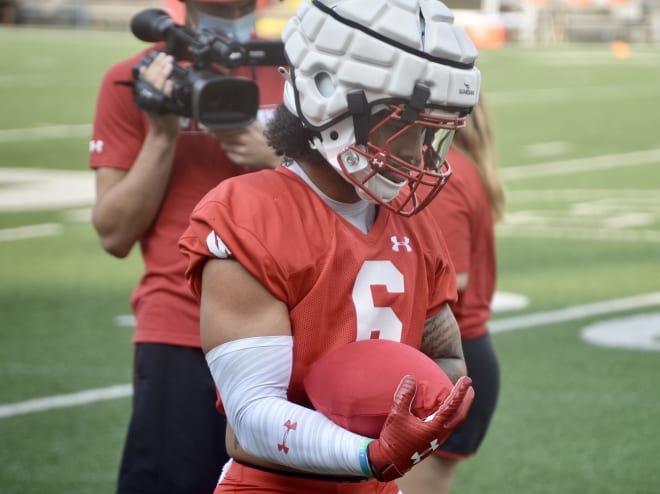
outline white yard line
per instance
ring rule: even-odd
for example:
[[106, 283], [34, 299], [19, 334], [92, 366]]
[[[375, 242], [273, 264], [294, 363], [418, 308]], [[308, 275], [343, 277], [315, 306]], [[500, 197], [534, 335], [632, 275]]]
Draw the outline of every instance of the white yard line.
[[0, 230], [0, 242], [7, 241], [11, 241], [57, 235], [61, 233], [63, 227], [59, 224], [53, 223], [46, 223], [44, 224], [40, 224], [1, 229]]
[[[496, 333], [515, 330], [528, 329], [567, 321], [649, 307], [660, 306], [660, 291], [643, 295], [569, 307], [552, 311], [546, 311], [514, 317], [499, 319], [491, 322], [489, 326], [491, 332]], [[130, 397], [132, 393], [132, 385], [127, 384], [104, 387], [73, 393], [33, 399], [21, 402], [0, 405], [0, 418], [4, 418], [49, 410], [53, 409], [77, 406], [107, 400]]]
[[10, 129], [0, 129], [0, 143], [9, 142], [31, 141], [35, 140], [86, 137], [91, 137], [92, 128], [92, 124], [81, 124], [77, 125], [61, 125], [39, 126], [30, 128]]
[[660, 164], [660, 148], [646, 150], [574, 159], [549, 162], [533, 165], [529, 165], [501, 168], [500, 173], [505, 182], [530, 178], [559, 175], [604, 169], [653, 164]]
[[489, 104], [506, 106], [519, 105], [565, 103], [577, 100], [581, 102], [586, 101], [598, 101], [620, 99], [626, 100], [656, 97], [660, 91], [656, 84], [637, 84], [633, 86], [624, 85], [594, 86], [567, 88], [547, 88], [523, 90], [501, 91], [496, 91], [489, 93], [487, 99]]
[[104, 388], [97, 388], [69, 394], [56, 395], [48, 397], [38, 398], [10, 404], [0, 405], [0, 418], [4, 418], [19, 415], [45, 411], [53, 409], [77, 406], [107, 400], [128, 397], [132, 395], [132, 385], [128, 384], [116, 385]]
[[627, 230], [623, 228], [595, 228], [586, 226], [582, 227], [545, 226], [515, 225], [501, 224], [496, 226], [497, 237], [536, 238], [565, 239], [585, 241], [622, 242], [647, 243], [660, 243], [660, 231], [652, 230]]
[[517, 203], [546, 201], [551, 202], [561, 201], [576, 202], [580, 202], [605, 199], [610, 200], [619, 201], [624, 199], [628, 202], [634, 202], [642, 205], [653, 204], [653, 207], [660, 207], [660, 190], [654, 189], [641, 189], [621, 188], [617, 187], [612, 189], [587, 189], [585, 188], [573, 189], [564, 188], [560, 189], [519, 189], [507, 191], [507, 202]]
[[490, 322], [489, 330], [494, 333], [517, 330], [526, 329], [596, 316], [605, 315], [631, 310], [649, 307], [660, 306], [660, 291], [642, 295], [568, 307], [560, 309], [540, 312], [525, 315], [499, 319]]

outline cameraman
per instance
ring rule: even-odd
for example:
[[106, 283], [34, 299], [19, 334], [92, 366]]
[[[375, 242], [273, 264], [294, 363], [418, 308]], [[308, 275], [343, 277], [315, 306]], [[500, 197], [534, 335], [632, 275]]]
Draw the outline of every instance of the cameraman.
[[[127, 257], [135, 243], [139, 243], [145, 270], [130, 300], [136, 320], [133, 406], [119, 473], [117, 493], [212, 493], [227, 457], [225, 449], [225, 419], [215, 409], [215, 388], [200, 347], [199, 330], [199, 308], [184, 281], [185, 260], [177, 248], [177, 240], [186, 228], [191, 210], [206, 192], [222, 180], [254, 169], [277, 166], [280, 161], [263, 136], [263, 125], [282, 98], [283, 80], [274, 66], [240, 67], [231, 71], [228, 75], [249, 77], [258, 84], [260, 95], [258, 119], [244, 129], [208, 133], [193, 120], [172, 114], [147, 114], [136, 107], [132, 90], [125, 83], [133, 79], [132, 68], [155, 49], [163, 50], [165, 44], [159, 44], [113, 66], [106, 72], [99, 91], [90, 150], [90, 166], [96, 173], [96, 197], [92, 220], [104, 250], [119, 258]], [[218, 30], [242, 43], [251, 36], [255, 24], [256, 0], [186, 0], [186, 25], [192, 29], [208, 28]], [[142, 77], [154, 87], [167, 94], [172, 86], [170, 78], [174, 62], [171, 56], [161, 52], [149, 66], [141, 69]]]

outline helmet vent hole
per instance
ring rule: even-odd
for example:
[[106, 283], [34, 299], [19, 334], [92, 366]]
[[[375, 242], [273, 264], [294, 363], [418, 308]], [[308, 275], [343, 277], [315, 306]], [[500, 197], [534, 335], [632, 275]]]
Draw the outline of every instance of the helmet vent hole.
[[326, 72], [321, 72], [315, 75], [314, 79], [317, 89], [321, 95], [327, 98], [332, 96], [335, 92], [335, 85], [332, 80], [331, 76]]
[[330, 134], [330, 138], [333, 140], [337, 140], [339, 136], [338, 132], [333, 130]]
[[420, 24], [420, 28], [421, 32], [420, 32], [422, 43], [423, 49], [427, 48], [426, 47], [425, 39], [426, 29], [426, 21], [424, 16], [421, 10], [420, 9], [419, 16]]

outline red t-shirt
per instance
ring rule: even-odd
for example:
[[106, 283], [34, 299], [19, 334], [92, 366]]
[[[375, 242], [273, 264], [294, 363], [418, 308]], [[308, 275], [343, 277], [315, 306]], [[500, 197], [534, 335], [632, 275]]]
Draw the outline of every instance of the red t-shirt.
[[370, 231], [365, 234], [337, 214], [297, 175], [282, 167], [226, 180], [207, 194], [193, 212], [190, 226], [180, 240], [180, 248], [188, 259], [187, 277], [194, 293], [199, 296], [202, 266], [207, 259], [221, 256], [224, 248], [278, 299], [285, 303], [289, 310], [294, 340], [293, 374], [288, 396], [293, 402], [306, 403], [301, 380], [312, 362], [335, 347], [357, 339], [384, 338], [403, 342], [419, 348], [426, 319], [438, 312], [443, 305], [456, 298], [455, 275], [443, 238], [430, 214], [422, 213], [407, 219], [381, 208]]
[[[178, 239], [188, 225], [190, 212], [203, 195], [219, 182], [232, 176], [244, 173], [243, 169], [230, 161], [214, 137], [196, 127], [196, 122], [182, 118], [182, 131], [178, 140], [169, 186], [160, 211], [153, 225], [139, 242], [145, 267], [143, 275], [131, 298], [131, 304], [138, 323], [133, 341], [199, 347], [199, 307], [186, 284], [184, 276], [186, 261], [177, 248]], [[148, 130], [148, 121], [144, 113], [135, 106], [131, 88], [116, 82], [132, 80], [132, 66], [154, 48], [150, 47], [143, 52], [110, 68], [105, 74], [98, 97], [89, 162], [91, 168], [109, 167], [127, 169], [131, 167], [139, 153]], [[260, 119], [268, 116], [282, 100], [283, 80], [276, 67], [242, 67], [231, 73], [255, 79], [260, 91]]]
[[452, 169], [452, 175], [443, 189], [427, 208], [431, 210], [442, 230], [457, 273], [468, 272], [469, 276], [467, 288], [459, 294], [459, 301], [450, 305], [461, 329], [462, 338], [473, 339], [481, 336], [487, 332], [487, 322], [491, 314], [490, 304], [495, 290], [496, 276], [496, 263], [493, 218], [489, 199], [476, 169], [467, 157], [452, 148], [447, 157]]

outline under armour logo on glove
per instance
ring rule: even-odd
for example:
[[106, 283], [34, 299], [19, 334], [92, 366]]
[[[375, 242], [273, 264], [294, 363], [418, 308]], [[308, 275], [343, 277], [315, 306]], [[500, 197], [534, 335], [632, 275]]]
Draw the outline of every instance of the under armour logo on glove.
[[434, 440], [430, 442], [430, 447], [420, 453], [416, 452], [411, 456], [411, 460], [413, 460], [413, 465], [418, 463], [432, 452], [436, 450], [440, 445], [438, 440], [434, 438]]

